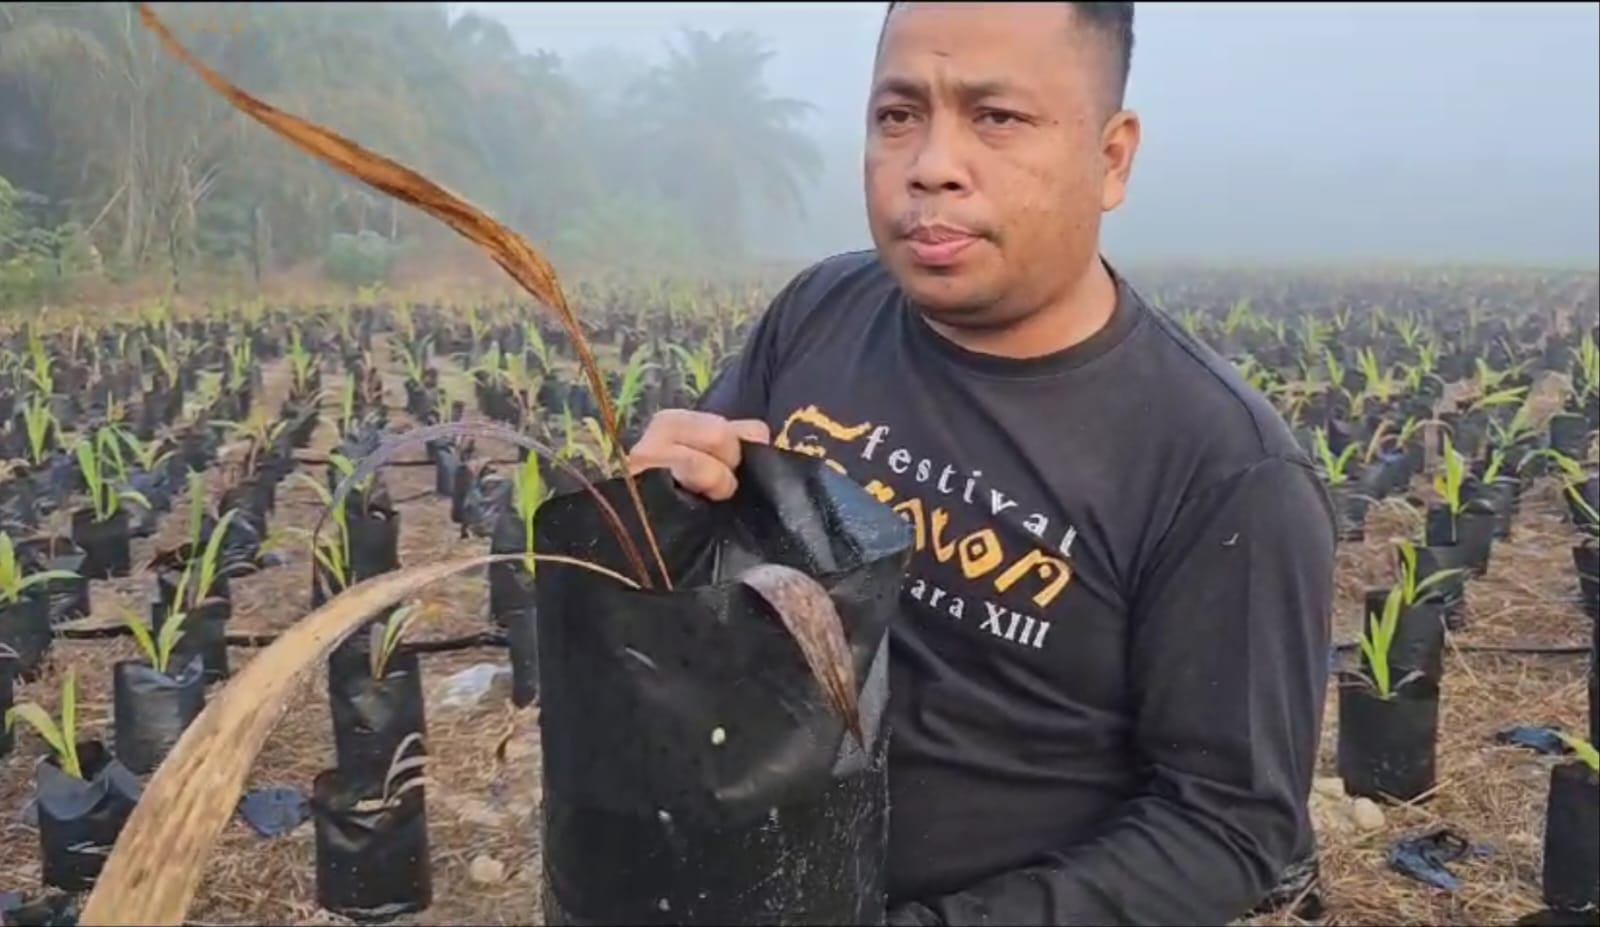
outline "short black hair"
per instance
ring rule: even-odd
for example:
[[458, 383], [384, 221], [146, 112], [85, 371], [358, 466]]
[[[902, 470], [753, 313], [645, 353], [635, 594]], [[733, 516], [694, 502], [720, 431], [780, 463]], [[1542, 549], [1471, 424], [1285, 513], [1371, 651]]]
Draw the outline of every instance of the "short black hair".
[[[1069, 1], [1064, 4], [1071, 8], [1078, 25], [1098, 34], [1107, 45], [1115, 71], [1112, 75], [1111, 85], [1116, 109], [1122, 106], [1130, 73], [1134, 40], [1134, 2], [1073, 2]], [[904, 5], [897, 0], [890, 0], [885, 19], [897, 6]]]

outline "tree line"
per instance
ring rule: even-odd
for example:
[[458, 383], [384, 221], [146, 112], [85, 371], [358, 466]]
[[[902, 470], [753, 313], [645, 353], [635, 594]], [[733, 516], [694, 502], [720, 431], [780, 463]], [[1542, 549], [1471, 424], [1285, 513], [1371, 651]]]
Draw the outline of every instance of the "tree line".
[[[771, 53], [757, 34], [685, 31], [658, 62], [598, 53], [574, 61], [519, 48], [501, 22], [474, 13], [456, 14], [447, 3], [274, 4], [157, 4], [156, 10], [189, 48], [225, 77], [280, 108], [313, 120], [418, 170], [478, 204], [560, 256], [596, 255], [637, 262], [733, 261], [747, 253], [755, 216], [797, 210], [822, 168], [822, 155], [803, 127], [811, 105], [772, 94], [763, 75]], [[434, 221], [322, 166], [233, 109], [166, 53], [143, 26], [133, 3], [9, 3], [0, 7], [0, 268], [46, 276], [75, 272], [129, 275], [199, 266], [255, 274], [316, 259], [336, 276], [366, 283], [398, 256], [447, 236]]]

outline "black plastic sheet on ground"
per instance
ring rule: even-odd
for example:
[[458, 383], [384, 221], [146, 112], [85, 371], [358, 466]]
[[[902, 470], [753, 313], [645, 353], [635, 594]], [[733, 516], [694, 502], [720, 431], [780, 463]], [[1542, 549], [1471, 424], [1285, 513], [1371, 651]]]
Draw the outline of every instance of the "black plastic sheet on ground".
[[1523, 747], [1544, 755], [1557, 756], [1573, 752], [1561, 738], [1557, 729], [1546, 726], [1518, 725], [1496, 732], [1493, 739], [1496, 744]]
[[297, 828], [310, 817], [310, 808], [306, 795], [298, 788], [287, 786], [255, 788], [241, 797], [238, 810], [241, 817], [261, 837], [270, 838], [288, 834]]
[[1388, 863], [1394, 870], [1424, 883], [1445, 891], [1455, 891], [1461, 887], [1462, 881], [1448, 868], [1448, 864], [1465, 859], [1485, 858], [1494, 854], [1494, 848], [1486, 844], [1473, 844], [1449, 828], [1440, 828], [1422, 835], [1398, 841], [1388, 852]]
[[[681, 492], [663, 469], [641, 475], [639, 486], [676, 589], [634, 590], [588, 571], [554, 562], [541, 562], [536, 590], [544, 777], [544, 890], [547, 922], [573, 924], [882, 923], [887, 823], [886, 731], [879, 722], [888, 697], [887, 628], [898, 601], [911, 534], [908, 524], [856, 485], [812, 458], [747, 444], [736, 496], [727, 503], [709, 504]], [[860, 700], [864, 750], [829, 707], [794, 640], [760, 597], [736, 577], [763, 561], [791, 567], [820, 581], [841, 617]], [[627, 571], [627, 561], [587, 492], [554, 497], [541, 508], [535, 548]], [[643, 536], [620, 479], [598, 485], [637, 538]]]

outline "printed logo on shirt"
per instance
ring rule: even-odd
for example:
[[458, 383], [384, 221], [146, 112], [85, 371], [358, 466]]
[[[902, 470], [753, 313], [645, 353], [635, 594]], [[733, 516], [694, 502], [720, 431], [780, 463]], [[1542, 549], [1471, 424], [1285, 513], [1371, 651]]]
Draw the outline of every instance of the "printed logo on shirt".
[[896, 444], [891, 425], [871, 422], [845, 424], [814, 404], [789, 413], [774, 439], [775, 447], [811, 456], [858, 483], [912, 525], [915, 539], [907, 593], [934, 612], [959, 621], [975, 621], [983, 632], [1019, 646], [1042, 650], [1051, 639], [1050, 609], [1072, 582], [1071, 550], [1077, 535], [1076, 529], [1037, 511], [1030, 511], [1003, 489], [987, 484], [981, 470], [966, 471]]

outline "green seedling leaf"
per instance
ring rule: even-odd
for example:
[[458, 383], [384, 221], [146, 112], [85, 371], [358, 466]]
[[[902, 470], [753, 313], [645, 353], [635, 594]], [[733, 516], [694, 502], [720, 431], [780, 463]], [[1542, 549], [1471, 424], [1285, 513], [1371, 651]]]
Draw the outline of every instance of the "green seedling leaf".
[[1600, 750], [1586, 740], [1557, 731], [1556, 735], [1566, 744], [1591, 771], [1600, 773]]
[[415, 604], [409, 604], [397, 609], [385, 622], [371, 628], [372, 645], [369, 649], [372, 675], [374, 679], [382, 679], [386, 673], [388, 663], [405, 634], [420, 612]]
[[121, 608], [120, 612], [123, 622], [128, 628], [136, 643], [151, 667], [156, 668], [160, 673], [162, 662], [159, 649], [148, 625], [126, 608]]

